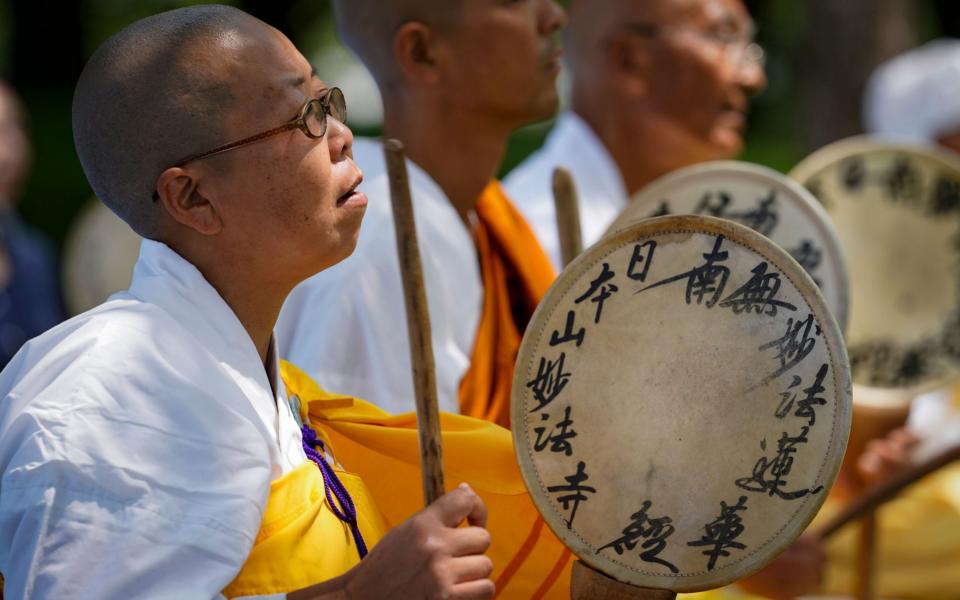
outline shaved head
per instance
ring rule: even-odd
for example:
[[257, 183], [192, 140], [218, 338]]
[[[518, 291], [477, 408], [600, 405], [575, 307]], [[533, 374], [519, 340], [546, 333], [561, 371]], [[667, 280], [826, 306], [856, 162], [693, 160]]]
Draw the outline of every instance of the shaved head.
[[97, 197], [144, 238], [159, 238], [162, 208], [152, 200], [159, 174], [183, 157], [223, 143], [224, 119], [237, 100], [230, 77], [231, 69], [222, 68], [233, 58], [228, 48], [242, 44], [245, 32], [265, 24], [235, 8], [217, 5], [203, 5], [165, 12], [134, 23], [110, 38], [92, 56], [79, 79], [73, 102], [73, 132], [78, 155], [86, 175]]
[[695, 0], [582, 0], [571, 0], [568, 9], [569, 19], [566, 34], [566, 43], [572, 68], [576, 71], [583, 66], [589, 71], [592, 53], [602, 52], [605, 40], [623, 24], [634, 22], [659, 23], [671, 16], [693, 8], [699, 3]]
[[338, 34], [344, 43], [359, 56], [381, 86], [395, 83], [398, 73], [393, 53], [394, 35], [402, 24], [415, 21], [445, 30], [455, 27], [459, 21], [464, 0], [356, 0], [333, 0]]

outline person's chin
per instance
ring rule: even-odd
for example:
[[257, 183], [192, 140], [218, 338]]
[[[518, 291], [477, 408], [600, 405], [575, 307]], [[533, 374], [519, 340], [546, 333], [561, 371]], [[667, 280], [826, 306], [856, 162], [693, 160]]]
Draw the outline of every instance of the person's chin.
[[715, 156], [714, 160], [736, 159], [741, 153], [744, 146], [743, 137], [739, 130], [727, 128], [723, 128], [715, 131], [711, 136], [710, 145]]
[[527, 116], [524, 124], [539, 122], [550, 118], [554, 116], [559, 108], [559, 96], [554, 85], [545, 87], [532, 104]]
[[340, 237], [340, 243], [336, 246], [335, 250], [327, 254], [322, 267], [316, 273], [324, 271], [346, 260], [349, 260], [356, 248], [358, 242], [360, 226], [349, 231], [343, 232]]

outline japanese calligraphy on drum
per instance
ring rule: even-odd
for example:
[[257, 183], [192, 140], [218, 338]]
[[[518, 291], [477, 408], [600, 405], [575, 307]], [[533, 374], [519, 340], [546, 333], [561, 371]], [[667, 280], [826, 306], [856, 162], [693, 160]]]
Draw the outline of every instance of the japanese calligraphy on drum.
[[610, 228], [610, 232], [617, 231], [644, 218], [674, 214], [694, 214], [724, 218], [745, 225], [769, 238], [789, 253], [810, 275], [818, 285], [842, 331], [846, 327], [848, 302], [848, 281], [845, 262], [840, 243], [832, 228], [829, 217], [813, 195], [791, 179], [766, 167], [735, 161], [717, 161], [696, 165], [675, 171], [655, 181], [639, 192]]
[[846, 251], [850, 275], [851, 300], [850, 321], [846, 335], [854, 383], [877, 388], [928, 388], [943, 384], [960, 367], [960, 161], [934, 150], [883, 143], [860, 137], [832, 144], [804, 160], [789, 174], [810, 189], [822, 202]]
[[687, 591], [715, 588], [754, 572], [795, 539], [816, 513], [837, 473], [850, 426], [850, 378], [839, 329], [812, 280], [772, 242], [741, 225], [714, 218], [685, 216], [650, 219], [606, 238], [576, 259], [561, 275], [535, 313], [521, 345], [513, 387], [512, 422], [517, 455], [527, 487], [547, 523], [583, 561], [617, 579], [643, 587]]

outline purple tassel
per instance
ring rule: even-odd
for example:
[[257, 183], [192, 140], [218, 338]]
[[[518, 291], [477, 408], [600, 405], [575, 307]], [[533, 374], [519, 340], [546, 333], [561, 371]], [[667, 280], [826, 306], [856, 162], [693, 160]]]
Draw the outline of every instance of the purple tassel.
[[[301, 429], [302, 435], [302, 445], [306, 454], [320, 469], [324, 482], [325, 492], [328, 504], [335, 515], [339, 520], [349, 525], [360, 557], [364, 558], [368, 552], [366, 545], [363, 539], [358, 525], [356, 508], [348, 492], [322, 453], [317, 451], [316, 446], [323, 450], [323, 442], [319, 440], [314, 430], [309, 425], [303, 425]], [[331, 495], [331, 489], [338, 501], [334, 502]]]

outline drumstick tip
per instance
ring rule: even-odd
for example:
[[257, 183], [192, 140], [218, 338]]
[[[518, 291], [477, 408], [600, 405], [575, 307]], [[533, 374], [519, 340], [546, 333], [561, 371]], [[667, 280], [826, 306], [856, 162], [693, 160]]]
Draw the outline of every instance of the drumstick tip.
[[399, 140], [394, 138], [388, 138], [384, 140], [384, 145], [388, 151], [395, 152], [404, 152], [404, 147], [403, 143]]

